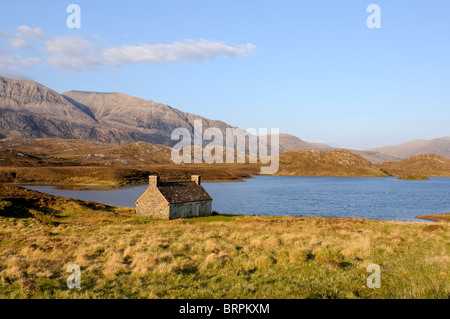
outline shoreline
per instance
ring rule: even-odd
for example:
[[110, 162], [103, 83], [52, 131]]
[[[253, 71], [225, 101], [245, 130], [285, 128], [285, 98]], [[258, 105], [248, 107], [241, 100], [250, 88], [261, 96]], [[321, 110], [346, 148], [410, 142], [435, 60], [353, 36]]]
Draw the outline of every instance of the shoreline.
[[[242, 216], [253, 217], [276, 218], [313, 218], [311, 217], [329, 219], [342, 219], [346, 220], [357, 219], [371, 221], [377, 221], [397, 223], [429, 223], [450, 222], [450, 213], [420, 215], [413, 217], [415, 220], [410, 220], [406, 221], [400, 220], [384, 219], [357, 217], [318, 216], [296, 215], [274, 215], [248, 214], [218, 213], [217, 215], [213, 215], [209, 217], [218, 216], [235, 216], [237, 217]], [[51, 185], [21, 184], [3, 184], [15, 187], [18, 187], [25, 190], [58, 198], [72, 199], [74, 198], [54, 195], [29, 189], [25, 186], [52, 186], [62, 190], [87, 191], [106, 191], [118, 188], [108, 188], [110, 189], [100, 188], [76, 189], [63, 187], [68, 185], [55, 184]], [[88, 201], [95, 203], [109, 206], [121, 209], [136, 209], [133, 207], [124, 207], [105, 204], [94, 201]], [[140, 185], [135, 185], [121, 186], [124, 188], [146, 185], [144, 184]], [[75, 200], [87, 202], [86, 200], [76, 199]]]
[[416, 218], [431, 221], [437, 223], [441, 222], [442, 223], [450, 223], [450, 213], [444, 213], [440, 214], [422, 215], [417, 216]]

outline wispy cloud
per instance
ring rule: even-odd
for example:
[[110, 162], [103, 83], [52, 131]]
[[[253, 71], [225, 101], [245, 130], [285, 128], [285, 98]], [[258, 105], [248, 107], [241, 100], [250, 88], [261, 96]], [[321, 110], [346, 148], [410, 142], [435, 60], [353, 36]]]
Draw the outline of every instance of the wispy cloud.
[[29, 70], [39, 63], [40, 63], [40, 59], [35, 57], [25, 57], [18, 55], [12, 54], [8, 51], [4, 49], [0, 48], [0, 74], [10, 77], [26, 77], [26, 73], [19, 69], [25, 69]]
[[33, 28], [23, 25], [16, 28], [18, 32], [12, 33], [4, 30], [0, 30], [0, 36], [7, 39], [12, 47], [17, 49], [21, 49], [32, 50], [34, 47], [34, 41], [40, 41], [45, 38], [45, 31], [41, 28]]
[[196, 40], [188, 39], [171, 43], [155, 44], [142, 43], [138, 45], [127, 45], [105, 48], [98, 45], [99, 41], [94, 42], [80, 36], [57, 36], [46, 40], [46, 32], [41, 28], [32, 28], [26, 25], [18, 26], [16, 34], [0, 29], [0, 37], [6, 39], [12, 49], [24, 49], [32, 51], [35, 45], [39, 45], [39, 49], [42, 59], [11, 54], [8, 50], [0, 51], [0, 64], [5, 71], [7, 66], [9, 71], [22, 68], [28, 69], [41, 62], [51, 67], [70, 71], [93, 70], [111, 67], [115, 68], [130, 64], [161, 64], [179, 62], [200, 62], [212, 60], [218, 57], [233, 58], [246, 58], [249, 54], [257, 52], [257, 47], [250, 43], [243, 45], [229, 45], [225, 42], [212, 40]]
[[39, 39], [43, 39], [45, 36], [45, 31], [41, 28], [32, 28], [28, 26], [24, 25], [17, 27], [18, 31], [22, 34], [28, 37], [33, 38], [39, 40]]
[[103, 54], [107, 63], [114, 66], [126, 64], [142, 63], [157, 64], [180, 61], [199, 62], [206, 60], [211, 60], [217, 57], [238, 58], [244, 58], [248, 56], [248, 52], [255, 52], [257, 47], [251, 44], [236, 46], [230, 46], [223, 42], [215, 41], [186, 39], [183, 41], [176, 42], [169, 44], [143, 44], [136, 46], [122, 46], [103, 50]]
[[51, 40], [45, 42], [46, 49], [50, 56], [46, 59], [46, 63], [50, 66], [63, 69], [76, 70], [98, 69], [102, 62], [101, 55], [98, 48], [93, 43], [82, 37], [63, 36], [61, 37], [57, 37]]

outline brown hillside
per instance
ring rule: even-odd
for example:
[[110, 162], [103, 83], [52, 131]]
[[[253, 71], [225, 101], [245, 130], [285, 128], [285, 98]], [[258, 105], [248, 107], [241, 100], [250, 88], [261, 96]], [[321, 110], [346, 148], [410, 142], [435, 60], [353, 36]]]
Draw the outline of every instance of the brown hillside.
[[67, 160], [49, 157], [40, 157], [25, 153], [20, 152], [10, 149], [5, 149], [0, 146], [0, 167], [11, 166], [29, 167], [42, 166], [50, 166], [48, 165], [57, 166], [75, 166], [79, 164], [73, 163]]
[[148, 175], [159, 174], [162, 179], [173, 180], [182, 180], [189, 179], [190, 175], [195, 173], [201, 175], [205, 181], [221, 181], [240, 180], [259, 173], [259, 168], [257, 164], [192, 164], [174, 165], [171, 160], [171, 149], [165, 146], [136, 142], [121, 146], [90, 141], [54, 139], [40, 139], [30, 140], [25, 139], [21, 140], [0, 140], [0, 182], [13, 183], [60, 184], [111, 187], [126, 185], [143, 184], [148, 183]]
[[375, 166], [361, 156], [346, 150], [331, 150], [327, 151], [305, 150], [300, 150], [296, 151], [290, 151], [280, 154], [280, 168], [277, 175], [313, 176], [331, 176], [354, 177], [382, 177], [387, 176]]
[[406, 159], [396, 162], [384, 162], [375, 166], [389, 171], [391, 174], [396, 175], [414, 174], [418, 175], [433, 176], [450, 177], [450, 159], [441, 156], [436, 154], [430, 153], [432, 154], [424, 154], [412, 156]]
[[[136, 142], [121, 146], [110, 144], [91, 141], [55, 139], [35, 139], [31, 140], [23, 139], [17, 140], [6, 140], [0, 141], [0, 158], [11, 158], [10, 161], [0, 160], [0, 166], [36, 166], [35, 162], [39, 161], [40, 166], [56, 165], [58, 163], [66, 163], [66, 165], [91, 165], [114, 166], [140, 166], [154, 164], [170, 164], [170, 148], [164, 146], [151, 144], [143, 142]], [[19, 153], [13, 157], [5, 155]]]

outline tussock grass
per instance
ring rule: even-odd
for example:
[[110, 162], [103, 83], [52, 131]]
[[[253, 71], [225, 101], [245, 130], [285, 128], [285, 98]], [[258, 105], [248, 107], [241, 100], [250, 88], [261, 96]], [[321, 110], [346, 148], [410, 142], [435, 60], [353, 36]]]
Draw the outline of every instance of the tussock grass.
[[[431, 228], [429, 223], [404, 223], [357, 219], [268, 217], [254, 216], [217, 216], [184, 220], [164, 221], [135, 217], [133, 211], [92, 203], [55, 198], [47, 203], [54, 214], [54, 223], [46, 223], [32, 215], [0, 217], [0, 298], [448, 298], [450, 294], [450, 257], [449, 224], [441, 223]], [[68, 290], [66, 267], [71, 264], [78, 264], [81, 268], [81, 289]], [[380, 289], [370, 289], [366, 286], [367, 266], [374, 263], [382, 268]]]

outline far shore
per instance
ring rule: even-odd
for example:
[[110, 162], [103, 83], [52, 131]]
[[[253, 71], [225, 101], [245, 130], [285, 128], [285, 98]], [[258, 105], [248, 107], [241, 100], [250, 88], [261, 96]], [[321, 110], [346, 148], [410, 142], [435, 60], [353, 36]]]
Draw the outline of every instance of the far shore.
[[[38, 186], [54, 186], [60, 189], [75, 190], [111, 190], [126, 187], [147, 185], [148, 181], [147, 182], [148, 176], [139, 180], [135, 180], [131, 183], [127, 183], [109, 180], [98, 180], [98, 182], [91, 183], [87, 182], [67, 182], [56, 180], [39, 180], [10, 182], [0, 181], [0, 183], [7, 185], [19, 186], [20, 187], [29, 185]], [[413, 181], [406, 179], [400, 179], [393, 176], [351, 176], [313, 175], [266, 175], [254, 174], [252, 175], [244, 176], [231, 179], [221, 178], [221, 177], [210, 179], [202, 179], [202, 183], [221, 183], [244, 182], [251, 179], [262, 176], [267, 177], [293, 177], [291, 178], [300, 177], [323, 178], [346, 178], [350, 179], [367, 178], [373, 179], [380, 178], [394, 178], [400, 181]], [[176, 179], [171, 179], [171, 181], [178, 181], [189, 180], [187, 179], [180, 178]], [[426, 180], [431, 180], [437, 177], [432, 177]]]

